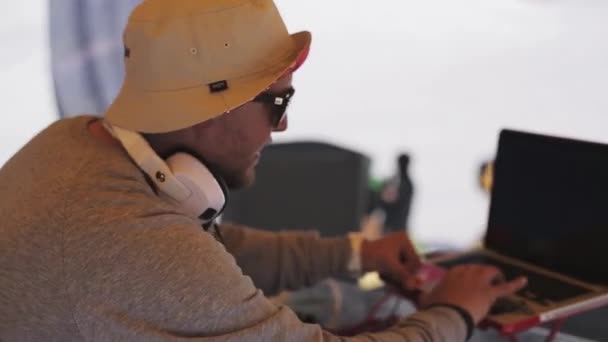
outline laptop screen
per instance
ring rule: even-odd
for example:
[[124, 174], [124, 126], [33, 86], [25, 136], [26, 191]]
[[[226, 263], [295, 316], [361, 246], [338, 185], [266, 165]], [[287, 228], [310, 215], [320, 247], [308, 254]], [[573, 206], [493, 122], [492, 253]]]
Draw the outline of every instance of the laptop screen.
[[502, 130], [500, 136], [494, 171], [494, 177], [487, 234], [485, 240], [486, 247], [508, 256], [514, 257], [587, 282], [608, 285], [608, 271], [603, 263], [608, 253], [608, 145], [506, 130]]

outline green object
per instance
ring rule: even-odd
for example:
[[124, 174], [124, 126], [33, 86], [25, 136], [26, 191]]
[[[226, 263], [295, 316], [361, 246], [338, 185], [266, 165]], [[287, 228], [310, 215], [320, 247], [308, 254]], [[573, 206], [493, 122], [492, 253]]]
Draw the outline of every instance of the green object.
[[371, 191], [378, 192], [382, 189], [383, 183], [383, 181], [382, 180], [377, 178], [371, 177], [369, 180], [369, 184], [368, 186]]

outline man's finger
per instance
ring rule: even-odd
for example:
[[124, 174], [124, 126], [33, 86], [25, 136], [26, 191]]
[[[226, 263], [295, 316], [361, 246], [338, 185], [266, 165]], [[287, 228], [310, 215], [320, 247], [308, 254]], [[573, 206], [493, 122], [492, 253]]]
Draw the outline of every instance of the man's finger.
[[488, 281], [488, 283], [492, 283], [496, 282], [499, 278], [504, 278], [501, 271], [496, 267], [492, 265], [478, 264], [480, 265], [474, 265], [476, 271], [480, 273], [480, 277]]
[[399, 286], [400, 287], [404, 285], [404, 279], [408, 278], [410, 273], [406, 267], [396, 259], [391, 259], [386, 261], [382, 270], [381, 269], [381, 274], [385, 280], [391, 283], [395, 286]]
[[418, 288], [420, 284], [420, 280], [416, 277], [417, 267], [414, 271], [411, 267], [400, 262], [391, 263], [391, 268], [393, 269], [393, 273], [397, 278], [398, 282], [400, 286], [407, 290], [413, 290]]
[[421, 259], [411, 241], [404, 232], [402, 233], [401, 244], [401, 262], [407, 267], [409, 272], [414, 273], [420, 268], [422, 264]]
[[498, 285], [494, 287], [496, 297], [500, 297], [512, 294], [524, 288], [527, 284], [527, 279], [524, 277], [520, 277], [515, 280]]
[[406, 289], [411, 290], [419, 289], [423, 282], [424, 281], [420, 278], [414, 275], [409, 275], [411, 276], [406, 276], [405, 280], [401, 281]]

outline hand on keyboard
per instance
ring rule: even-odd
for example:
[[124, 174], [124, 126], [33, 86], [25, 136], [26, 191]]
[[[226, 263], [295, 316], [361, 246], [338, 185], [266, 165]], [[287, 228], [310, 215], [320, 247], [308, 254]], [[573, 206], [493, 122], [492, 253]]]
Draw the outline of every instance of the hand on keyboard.
[[511, 281], [501, 281], [501, 272], [495, 267], [480, 265], [463, 265], [456, 266], [448, 271], [440, 283], [429, 293], [422, 296], [420, 300], [421, 307], [439, 303], [455, 305], [467, 310], [471, 315], [475, 323], [479, 323], [488, 313], [492, 306], [499, 298], [513, 294], [523, 288], [526, 284], [525, 278], [521, 278]]

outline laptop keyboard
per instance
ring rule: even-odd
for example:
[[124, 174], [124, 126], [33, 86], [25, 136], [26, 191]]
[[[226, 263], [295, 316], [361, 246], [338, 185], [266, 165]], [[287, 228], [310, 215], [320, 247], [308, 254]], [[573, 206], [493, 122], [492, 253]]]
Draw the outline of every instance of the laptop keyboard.
[[545, 275], [510, 264], [505, 263], [485, 255], [474, 254], [461, 257], [456, 259], [438, 263], [438, 265], [445, 268], [449, 268], [457, 265], [474, 263], [479, 264], [487, 264], [492, 265], [501, 270], [507, 280], [512, 280], [520, 276], [525, 276], [528, 280], [528, 285], [517, 293], [520, 296], [545, 306], [584, 294], [591, 292], [591, 290], [575, 285], [567, 283]]

